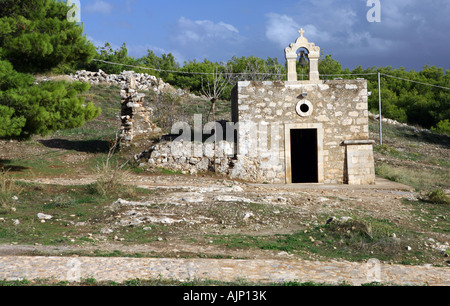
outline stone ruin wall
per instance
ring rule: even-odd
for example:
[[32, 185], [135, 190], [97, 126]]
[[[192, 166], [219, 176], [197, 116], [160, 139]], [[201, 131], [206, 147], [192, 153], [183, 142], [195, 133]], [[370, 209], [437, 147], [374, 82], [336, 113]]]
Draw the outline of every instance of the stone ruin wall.
[[146, 162], [143, 166], [154, 168], [168, 169], [186, 174], [193, 174], [204, 173], [210, 171], [225, 175], [230, 175], [230, 171], [234, 166], [234, 144], [229, 142], [223, 141], [219, 143], [215, 147], [214, 143], [198, 143], [190, 141], [175, 141], [173, 142], [163, 142], [156, 145], [146, 152], [143, 152], [139, 159], [143, 157]]
[[[135, 156], [136, 160], [140, 162], [142, 167], [157, 168], [161, 168], [168, 169], [185, 173], [196, 174], [200, 172], [214, 171], [221, 174], [229, 175], [234, 163], [234, 142], [220, 141], [216, 145], [210, 141], [205, 143], [201, 142], [187, 141], [165, 141], [163, 140], [151, 148]], [[124, 73], [121, 92], [121, 124], [120, 143], [121, 147], [129, 147], [135, 144], [137, 137], [141, 136], [146, 137], [161, 134], [161, 129], [152, 122], [153, 110], [144, 106], [145, 95], [137, 91], [138, 85], [135, 74], [131, 72], [129, 73]]]
[[141, 135], [147, 135], [160, 133], [161, 129], [152, 122], [153, 110], [150, 108], [144, 106], [145, 95], [138, 93], [137, 89], [135, 76], [131, 73], [130, 73], [125, 76], [126, 81], [122, 88], [120, 93], [121, 97], [121, 123], [120, 143], [122, 147], [130, 146], [135, 138]]

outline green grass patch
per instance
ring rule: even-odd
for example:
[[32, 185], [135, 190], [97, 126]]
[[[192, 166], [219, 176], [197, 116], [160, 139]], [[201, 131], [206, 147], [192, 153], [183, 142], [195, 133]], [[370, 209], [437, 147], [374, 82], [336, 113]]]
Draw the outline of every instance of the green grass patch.
[[363, 220], [352, 220], [342, 223], [334, 223], [318, 226], [305, 231], [301, 231], [291, 234], [285, 234], [265, 236], [231, 235], [208, 236], [214, 244], [222, 245], [235, 249], [246, 249], [253, 248], [286, 252], [310, 259], [312, 255], [327, 258], [340, 258], [346, 260], [359, 262], [373, 258], [400, 263], [404, 262], [415, 263], [426, 262], [428, 254], [422, 251], [410, 252], [406, 249], [407, 245], [417, 245], [417, 239], [420, 235], [412, 231], [399, 228], [394, 224], [386, 220], [370, 219]]
[[[382, 157], [376, 164], [376, 173], [380, 176], [412, 187], [419, 191], [423, 191], [430, 192], [437, 189], [450, 189], [449, 170], [450, 172], [450, 159], [445, 154], [450, 144], [450, 137], [399, 125], [393, 125], [387, 124], [383, 126], [383, 136], [384, 144], [374, 146], [375, 153]], [[370, 120], [369, 126], [372, 140], [379, 138], [379, 133], [378, 122], [375, 120]], [[381, 159], [387, 159], [386, 163]]]
[[434, 203], [427, 199], [416, 201], [404, 200], [403, 202], [408, 205], [412, 206], [416, 221], [413, 225], [422, 231], [428, 231], [432, 230], [433, 232], [449, 234], [450, 232], [450, 205]]
[[[38, 244], [47, 245], [74, 244], [84, 244], [93, 242], [87, 234], [98, 232], [100, 228], [106, 225], [105, 216], [111, 203], [119, 198], [130, 200], [136, 200], [151, 194], [148, 190], [132, 187], [119, 186], [105, 195], [98, 192], [94, 184], [79, 186], [40, 185], [41, 184], [20, 183], [23, 190], [15, 204], [15, 210], [6, 212], [1, 216], [5, 221], [1, 223], [0, 234], [0, 243]], [[39, 213], [49, 215], [53, 218], [43, 222], [37, 217]]]
[[167, 175], [180, 175], [183, 173], [180, 171], [174, 170], [162, 168], [157, 168], [156, 171], [157, 172], [160, 174]]
[[8, 171], [1, 170], [0, 173], [0, 214], [5, 213], [13, 209], [18, 196], [22, 193], [22, 189], [16, 182], [12, 175], [10, 175]]

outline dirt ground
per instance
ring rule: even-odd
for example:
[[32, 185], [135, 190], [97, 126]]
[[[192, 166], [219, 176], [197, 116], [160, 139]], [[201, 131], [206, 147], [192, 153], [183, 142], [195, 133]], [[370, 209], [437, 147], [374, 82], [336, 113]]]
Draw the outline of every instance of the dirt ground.
[[[311, 184], [297, 185], [277, 185], [244, 183], [220, 178], [167, 175], [134, 175], [128, 180], [131, 184], [154, 191], [152, 196], [141, 201], [131, 202], [119, 199], [109, 207], [106, 220], [99, 221], [104, 227], [100, 230], [101, 234], [91, 236], [96, 244], [65, 246], [32, 246], [6, 245], [0, 246], [0, 255], [62, 255], [81, 251], [88, 254], [100, 250], [104, 253], [118, 251], [124, 254], [133, 254], [137, 253], [176, 257], [204, 255], [210, 257], [218, 256], [226, 258], [295, 258], [296, 255], [278, 251], [254, 249], [231, 249], [221, 245], [216, 245], [206, 239], [207, 235], [266, 235], [287, 234], [302, 230], [306, 231], [312, 227], [325, 222], [327, 217], [356, 215], [388, 220], [401, 227], [410, 223], [413, 217], [409, 207], [401, 203], [403, 198], [413, 198], [417, 195], [408, 187], [378, 178], [376, 186], [350, 186]], [[121, 238], [124, 230], [131, 228], [151, 226], [156, 224], [165, 227], [157, 241], [141, 244], [122, 243]], [[88, 184], [95, 181], [95, 176], [80, 178], [35, 178], [27, 181], [38, 182], [42, 184], [58, 184], [69, 185]], [[310, 254], [311, 259], [319, 261], [321, 256]], [[104, 238], [114, 236], [114, 243]]]

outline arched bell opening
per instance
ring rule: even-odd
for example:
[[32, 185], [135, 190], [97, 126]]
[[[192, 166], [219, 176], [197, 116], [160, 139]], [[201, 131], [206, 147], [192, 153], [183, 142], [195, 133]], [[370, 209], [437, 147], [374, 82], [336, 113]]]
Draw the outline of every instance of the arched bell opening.
[[309, 78], [310, 65], [309, 56], [309, 51], [305, 48], [299, 48], [296, 52], [298, 56], [297, 61], [297, 73], [300, 77], [301, 81]]
[[313, 43], [310, 43], [303, 35], [304, 31], [303, 29], [299, 31], [301, 36], [297, 39], [297, 41], [289, 46], [285, 50], [287, 65], [287, 81], [298, 81], [298, 74], [302, 75], [302, 80], [305, 80], [304, 74], [307, 73], [308, 76], [306, 80], [314, 81], [320, 81], [319, 76], [318, 65], [320, 54], [320, 48]]

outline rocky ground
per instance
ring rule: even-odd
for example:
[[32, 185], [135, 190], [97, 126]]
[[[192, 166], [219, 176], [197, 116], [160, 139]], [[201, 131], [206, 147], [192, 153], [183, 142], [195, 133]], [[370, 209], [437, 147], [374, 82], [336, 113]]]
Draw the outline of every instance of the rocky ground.
[[[129, 183], [153, 191], [152, 195], [140, 201], [130, 201], [119, 199], [106, 208], [102, 220], [89, 220], [91, 224], [79, 223], [73, 225], [96, 243], [61, 246], [35, 246], [6, 245], [0, 246], [0, 255], [61, 255], [73, 253], [94, 254], [100, 250], [105, 253], [119, 251], [123, 254], [143, 254], [160, 257], [177, 257], [196, 256], [232, 258], [297, 258], [298, 255], [277, 250], [263, 250], [256, 248], [229, 248], [225, 245], [217, 244], [207, 238], [223, 235], [270, 236], [304, 231], [308, 232], [312, 228], [325, 223], [327, 218], [355, 216], [387, 220], [400, 227], [411, 227], [416, 218], [409, 205], [405, 205], [402, 200], [406, 198], [416, 200], [418, 195], [406, 186], [394, 183], [378, 178], [377, 186], [361, 186], [357, 187], [320, 185], [295, 185], [285, 186], [249, 183], [232, 181], [225, 178], [182, 176], [173, 175], [135, 175], [129, 178]], [[28, 181], [44, 184], [64, 184], [68, 185], [87, 184], [94, 182], [96, 177], [68, 178], [36, 178]], [[135, 244], [128, 242], [128, 232], [138, 229], [144, 234], [149, 229], [157, 238], [146, 243]], [[448, 235], [434, 234], [435, 243], [430, 243], [430, 247], [448, 248]], [[101, 227], [97, 234], [85, 233], [85, 228], [90, 228], [94, 225]], [[315, 254], [308, 254], [309, 259], [322, 260], [327, 259]]]

